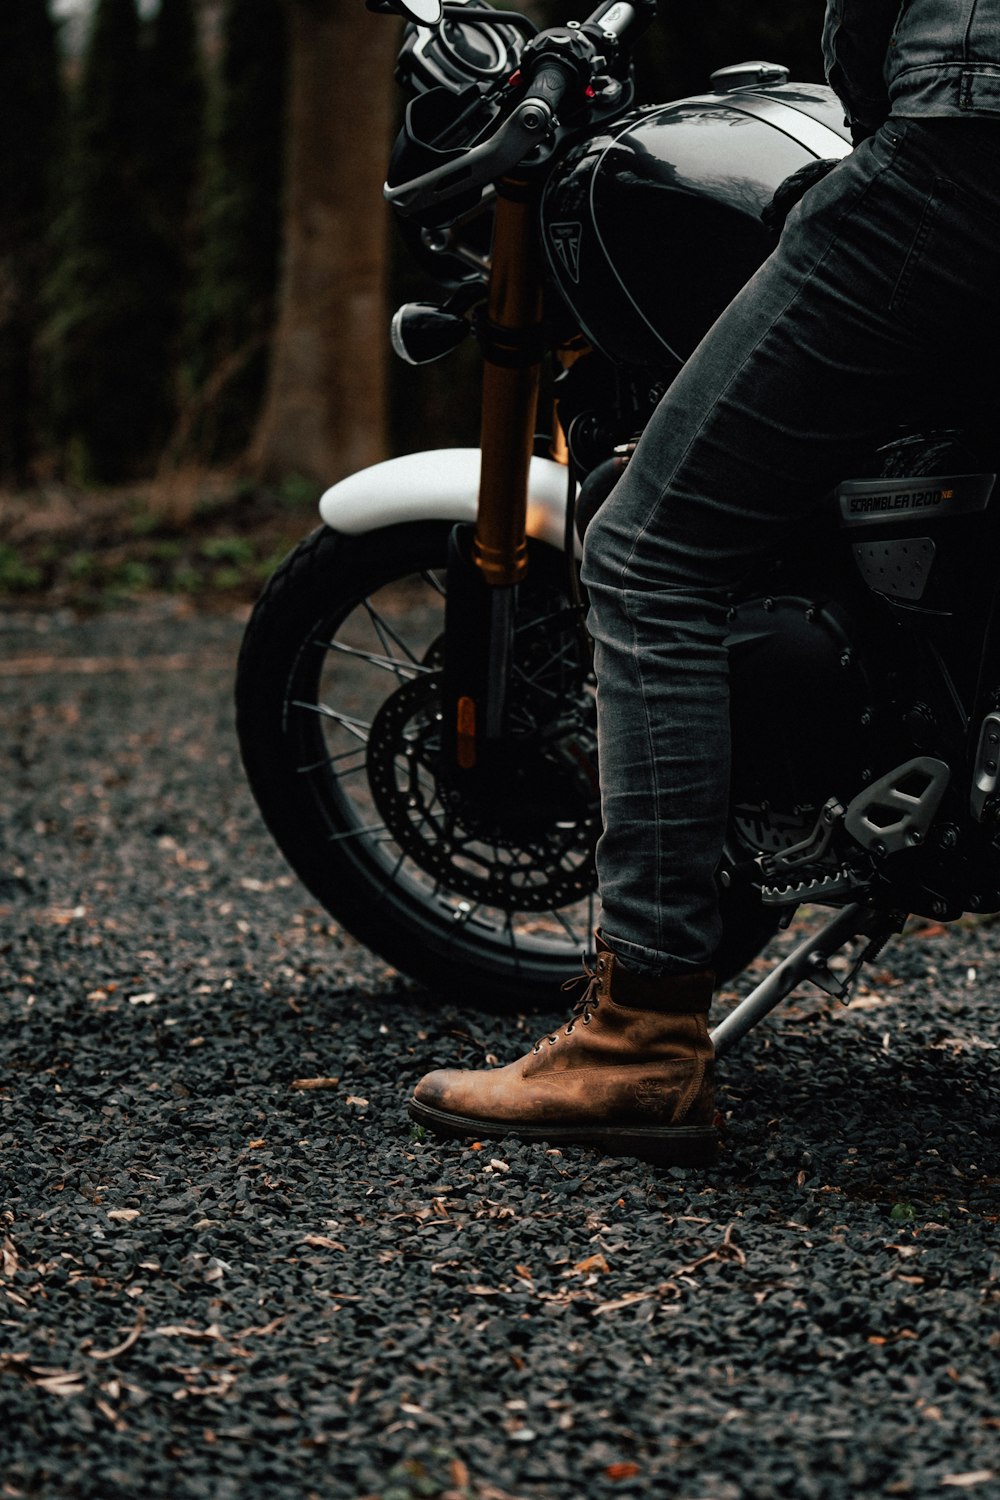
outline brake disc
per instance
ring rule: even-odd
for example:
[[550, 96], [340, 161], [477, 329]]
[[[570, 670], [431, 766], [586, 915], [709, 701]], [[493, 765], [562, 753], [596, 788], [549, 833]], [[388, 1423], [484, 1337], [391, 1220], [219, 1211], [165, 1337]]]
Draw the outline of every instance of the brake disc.
[[422, 870], [453, 892], [502, 910], [539, 911], [563, 907], [591, 895], [596, 884], [593, 851], [601, 825], [595, 773], [587, 774], [597, 758], [594, 734], [581, 718], [568, 718], [564, 735], [558, 726], [545, 738], [528, 733], [511, 742], [511, 764], [501, 794], [479, 799], [453, 792], [441, 778], [441, 677], [433, 672], [400, 686], [383, 704], [372, 725], [367, 746], [368, 778], [376, 805], [390, 835]]

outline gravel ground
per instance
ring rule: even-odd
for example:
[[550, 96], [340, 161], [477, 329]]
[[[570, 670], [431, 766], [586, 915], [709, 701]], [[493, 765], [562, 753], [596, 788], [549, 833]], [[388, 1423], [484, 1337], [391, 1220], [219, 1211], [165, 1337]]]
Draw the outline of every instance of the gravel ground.
[[409, 1126], [402, 1101], [426, 1067], [511, 1057], [560, 1015], [500, 1017], [440, 1003], [361, 950], [307, 899], [267, 840], [241, 777], [231, 724], [231, 681], [241, 622], [161, 607], [83, 620], [49, 615], [0, 620], [0, 917], [0, 1497], [116, 1497], [444, 1500], [661, 1495], [684, 1500], [1000, 1494], [998, 1148], [1000, 1113], [994, 924], [924, 929], [892, 944], [849, 1011], [807, 992], [766, 1021], [722, 1066], [725, 1156], [712, 1171], [655, 1170], [578, 1151], [434, 1143]]

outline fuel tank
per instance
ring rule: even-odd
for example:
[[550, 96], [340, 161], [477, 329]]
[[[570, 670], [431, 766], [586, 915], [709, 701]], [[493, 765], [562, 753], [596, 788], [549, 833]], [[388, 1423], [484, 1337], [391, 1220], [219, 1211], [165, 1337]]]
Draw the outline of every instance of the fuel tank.
[[784, 83], [762, 88], [745, 88], [635, 109], [594, 136], [574, 144], [550, 174], [541, 206], [544, 251], [556, 283], [588, 339], [614, 362], [670, 371], [688, 356], [714, 320], [771, 251], [775, 241], [758, 216], [783, 179], [816, 158], [845, 156], [852, 148], [841, 105], [830, 89], [819, 85]]

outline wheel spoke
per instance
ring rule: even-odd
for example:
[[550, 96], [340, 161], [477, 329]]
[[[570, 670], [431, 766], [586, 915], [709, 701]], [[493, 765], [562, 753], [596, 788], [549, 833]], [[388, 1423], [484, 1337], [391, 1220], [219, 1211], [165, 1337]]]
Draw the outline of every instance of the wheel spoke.
[[379, 613], [367, 598], [363, 604], [387, 656], [391, 656], [390, 642], [405, 654], [409, 662], [416, 666], [422, 666], [418, 659], [398, 634]]
[[[333, 843], [344, 842], [370, 834], [389, 833], [384, 822], [374, 824], [360, 825], [352, 829], [328, 836], [328, 842]], [[378, 841], [383, 842], [390, 841], [391, 835], [387, 839]]]
[[[553, 651], [547, 659], [539, 664], [529, 673], [525, 672], [523, 668], [515, 666], [514, 671], [521, 681], [531, 685], [537, 685], [538, 679], [550, 671], [553, 667], [565, 664], [568, 658], [571, 666], [576, 665], [576, 654], [575, 649], [571, 643], [566, 643], [557, 650]], [[542, 691], [552, 697], [559, 696], [553, 689], [542, 687]]]
[[[560, 910], [553, 908], [551, 913], [569, 937], [572, 943], [578, 948], [581, 946], [579, 936], [568, 920]], [[585, 942], [582, 946], [586, 946]]]
[[380, 895], [377, 899], [382, 901], [388, 893], [392, 885], [394, 885], [401, 870], [407, 858], [406, 850], [401, 850], [397, 858], [392, 870]]
[[348, 645], [336, 640], [326, 642], [317, 640], [314, 644], [323, 648], [366, 661], [407, 681], [418, 675], [431, 673], [433, 669], [411, 659], [405, 661], [390, 655], [381, 655]]
[[331, 719], [363, 743], [367, 743], [371, 726], [370, 722], [344, 713], [325, 704], [311, 703], [301, 700], [293, 700], [292, 706], [304, 709], [325, 718]]
[[436, 574], [429, 570], [421, 571], [419, 577], [426, 583], [442, 598], [446, 598], [446, 589]]
[[510, 944], [515, 974], [520, 974], [520, 955], [514, 930], [512, 913], [508, 910], [505, 914], [504, 930]]
[[310, 764], [296, 767], [297, 774], [303, 775], [313, 773], [318, 770], [332, 768], [340, 762], [353, 757], [357, 757], [355, 764], [331, 771], [332, 778], [338, 781], [365, 769], [367, 762], [364, 752], [353, 747], [349, 750], [327, 756]]
[[562, 607], [525, 621], [523, 626], [524, 630], [535, 630], [539, 628], [564, 619], [567, 611]]

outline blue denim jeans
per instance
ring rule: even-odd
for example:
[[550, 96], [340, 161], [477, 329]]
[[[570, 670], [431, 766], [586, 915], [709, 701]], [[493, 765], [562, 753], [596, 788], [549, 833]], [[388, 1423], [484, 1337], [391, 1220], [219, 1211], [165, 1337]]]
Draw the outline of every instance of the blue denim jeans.
[[676, 973], [710, 966], [721, 934], [715, 880], [726, 827], [730, 759], [725, 614], [727, 592], [844, 478], [860, 476], [866, 455], [900, 423], [953, 411], [964, 390], [991, 383], [1000, 398], [1000, 121], [892, 119], [805, 195], [789, 216], [777, 248], [708, 333], [655, 412], [623, 477], [587, 529], [583, 568], [595, 648], [604, 830], [597, 849], [603, 936], [624, 961], [649, 972]]

